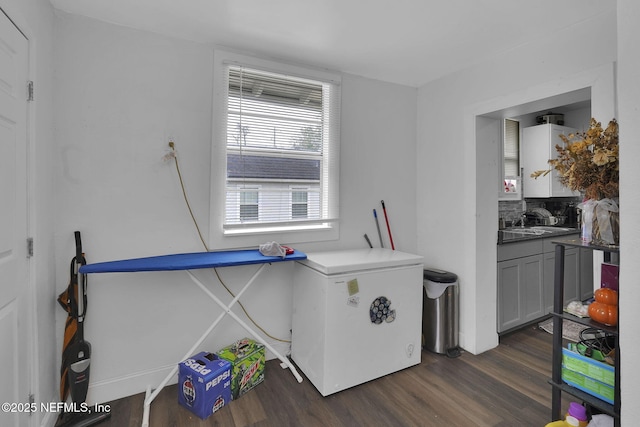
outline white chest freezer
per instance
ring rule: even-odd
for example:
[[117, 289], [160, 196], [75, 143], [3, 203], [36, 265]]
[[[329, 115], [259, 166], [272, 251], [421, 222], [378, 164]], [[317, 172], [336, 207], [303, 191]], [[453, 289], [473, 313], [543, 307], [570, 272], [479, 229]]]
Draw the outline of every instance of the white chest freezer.
[[292, 359], [323, 396], [337, 392], [420, 363], [421, 351], [423, 257], [387, 249], [375, 248], [371, 249], [307, 253], [307, 259], [296, 263], [294, 276], [292, 332]]

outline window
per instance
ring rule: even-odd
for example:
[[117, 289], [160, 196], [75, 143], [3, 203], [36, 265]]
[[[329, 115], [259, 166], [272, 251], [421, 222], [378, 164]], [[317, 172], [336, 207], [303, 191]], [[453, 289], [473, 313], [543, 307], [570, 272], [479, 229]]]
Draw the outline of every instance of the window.
[[243, 222], [250, 221], [254, 221], [258, 220], [259, 204], [259, 193], [257, 190], [249, 189], [239, 189], [240, 201], [239, 207], [240, 221]]
[[291, 193], [292, 197], [291, 202], [291, 218], [297, 219], [308, 218], [308, 193], [306, 189], [298, 189], [294, 188]]
[[516, 177], [520, 175], [519, 156], [519, 123], [520, 122], [508, 119], [504, 119], [504, 151], [503, 155], [504, 161], [504, 173], [505, 177]]
[[513, 197], [520, 197], [521, 187], [519, 151], [519, 122], [511, 119], [505, 119], [503, 122], [503, 129], [502, 178], [502, 185], [501, 196], [507, 195], [509, 199]]
[[220, 223], [222, 236], [245, 236], [257, 233], [290, 233], [303, 231], [337, 229], [338, 211], [339, 126], [340, 82], [331, 74], [291, 67], [225, 53], [217, 65], [218, 78], [214, 80], [216, 98], [214, 109], [215, 118], [212, 185], [220, 191], [212, 191], [212, 208], [224, 209], [219, 216], [212, 214], [212, 220]]

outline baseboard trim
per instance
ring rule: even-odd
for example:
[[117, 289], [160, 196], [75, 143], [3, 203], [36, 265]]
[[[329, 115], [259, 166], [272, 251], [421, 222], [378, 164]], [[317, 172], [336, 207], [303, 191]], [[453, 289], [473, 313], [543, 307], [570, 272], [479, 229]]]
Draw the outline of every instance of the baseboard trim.
[[[141, 393], [145, 393], [148, 386], [153, 390], [161, 383], [178, 362], [172, 364], [133, 373], [103, 380], [95, 381], [90, 382], [87, 398], [87, 404], [92, 405], [99, 403], [104, 403]], [[287, 357], [290, 352], [290, 343], [286, 342], [270, 343], [274, 349]], [[170, 380], [166, 385], [172, 385], [177, 383], [178, 379], [177, 373]], [[270, 351], [266, 351], [266, 360], [271, 360], [276, 358]]]
[[[145, 392], [148, 385], [154, 390], [164, 379], [175, 366], [174, 364], [138, 372], [122, 376], [94, 382], [90, 384], [87, 398], [87, 402], [91, 405], [98, 403], [104, 403], [137, 394]], [[177, 374], [167, 383], [170, 385], [177, 383]]]

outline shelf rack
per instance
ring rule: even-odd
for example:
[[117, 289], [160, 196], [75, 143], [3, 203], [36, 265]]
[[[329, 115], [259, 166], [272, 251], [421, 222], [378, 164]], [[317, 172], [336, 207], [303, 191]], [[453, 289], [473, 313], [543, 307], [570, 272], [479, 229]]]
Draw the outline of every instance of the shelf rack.
[[[549, 382], [552, 387], [552, 420], [562, 419], [561, 408], [562, 392], [566, 393], [582, 401], [604, 413], [612, 416], [616, 427], [620, 427], [620, 360], [618, 328], [604, 325], [589, 318], [582, 318], [563, 312], [565, 247], [580, 247], [604, 252], [604, 262], [611, 262], [611, 253], [619, 253], [619, 246], [603, 246], [584, 243], [579, 239], [554, 242], [555, 246], [554, 295], [553, 318], [554, 318], [553, 333], [552, 377]], [[564, 320], [568, 320], [607, 332], [615, 336], [615, 371], [614, 404], [612, 405], [598, 398], [562, 382], [562, 354], [563, 340], [562, 333]]]

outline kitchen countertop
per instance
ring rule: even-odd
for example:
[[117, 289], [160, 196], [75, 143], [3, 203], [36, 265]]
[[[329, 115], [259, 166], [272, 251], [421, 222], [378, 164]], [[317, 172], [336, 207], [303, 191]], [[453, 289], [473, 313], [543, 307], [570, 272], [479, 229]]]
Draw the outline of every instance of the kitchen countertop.
[[512, 227], [502, 230], [498, 230], [497, 243], [499, 245], [530, 240], [572, 235], [580, 232], [579, 228], [573, 228], [560, 226], [556, 227], [552, 226], [532, 226], [527, 227]]

